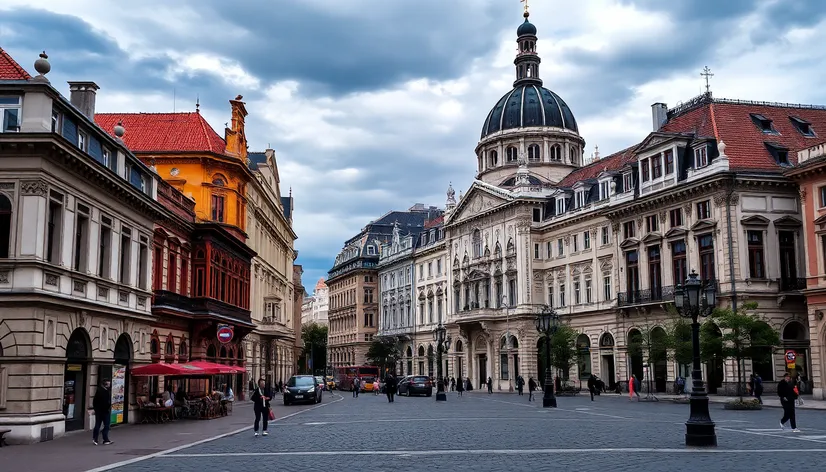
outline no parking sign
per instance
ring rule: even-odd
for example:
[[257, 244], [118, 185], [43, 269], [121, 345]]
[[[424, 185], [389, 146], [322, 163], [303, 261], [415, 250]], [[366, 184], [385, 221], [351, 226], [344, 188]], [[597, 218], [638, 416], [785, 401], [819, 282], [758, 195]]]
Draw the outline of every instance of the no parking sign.
[[786, 364], [788, 369], [793, 370], [795, 369], [796, 353], [794, 350], [787, 350], [785, 353], [785, 358]]

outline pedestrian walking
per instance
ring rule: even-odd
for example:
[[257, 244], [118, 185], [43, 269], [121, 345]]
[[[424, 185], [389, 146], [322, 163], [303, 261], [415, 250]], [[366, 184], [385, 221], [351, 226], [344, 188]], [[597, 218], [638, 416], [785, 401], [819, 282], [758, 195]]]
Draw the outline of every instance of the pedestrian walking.
[[752, 373], [749, 378], [747, 385], [747, 388], [749, 396], [754, 396], [755, 376], [756, 375]]
[[451, 377], [450, 380], [450, 390], [451, 392], [455, 390], [456, 388], [456, 381], [455, 377]]
[[357, 398], [359, 394], [360, 386], [360, 380], [358, 377], [354, 377], [352, 382], [353, 398]]
[[640, 386], [640, 381], [636, 378], [635, 374], [632, 374], [628, 381], [629, 395], [629, 401], [633, 401], [635, 394], [639, 402], [640, 396], [639, 392]]
[[390, 403], [394, 402], [394, 397], [396, 392], [397, 384], [397, 379], [392, 373], [388, 373], [388, 374], [385, 380], [385, 389], [388, 400]]
[[[379, 379], [377, 378], [373, 383], [373, 391], [375, 396], [379, 396], [381, 388], [381, 383]], [[386, 381], [385, 383], [385, 391], [386, 389]]]
[[492, 380], [489, 376], [487, 379], [487, 389], [489, 394], [492, 394], [493, 387]]
[[592, 372], [587, 381], [587, 386], [590, 394], [591, 400], [592, 401], [594, 401], [594, 397], [596, 392], [596, 378]]
[[523, 377], [520, 375], [518, 375], [516, 380], [516, 384], [518, 393], [519, 396], [523, 395], [524, 385], [525, 382]]
[[93, 441], [94, 445], [98, 445], [98, 440], [102, 425], [102, 437], [104, 445], [109, 445], [113, 443], [109, 438], [109, 434], [111, 421], [111, 383], [109, 379], [104, 379], [96, 390], [93, 400], [93, 408], [95, 415], [95, 425], [93, 431]]
[[531, 377], [529, 377], [528, 383], [529, 397], [529, 401], [533, 401], [534, 392], [537, 388], [537, 384], [535, 380]]
[[754, 397], [758, 400], [759, 404], [762, 404], [762, 395], [764, 391], [763, 381], [760, 375], [756, 374], [754, 378]]
[[785, 423], [789, 422], [793, 432], [801, 432], [797, 427], [795, 412], [795, 402], [797, 395], [794, 391], [793, 382], [792, 384], [790, 374], [787, 372], [777, 386], [777, 393], [780, 399], [784, 414], [780, 421], [780, 426], [781, 430], [785, 430]]
[[463, 391], [465, 390], [464, 386], [465, 382], [460, 376], [458, 383], [457, 381], [455, 387], [459, 397], [463, 396]]
[[272, 397], [272, 392], [270, 388], [265, 386], [267, 385], [263, 378], [258, 380], [258, 386], [254, 391], [251, 397], [254, 407], [255, 418], [254, 423], [254, 435], [256, 438], [259, 434], [259, 424], [263, 418], [262, 436], [267, 436], [268, 434], [267, 430], [270, 413], [270, 401]]

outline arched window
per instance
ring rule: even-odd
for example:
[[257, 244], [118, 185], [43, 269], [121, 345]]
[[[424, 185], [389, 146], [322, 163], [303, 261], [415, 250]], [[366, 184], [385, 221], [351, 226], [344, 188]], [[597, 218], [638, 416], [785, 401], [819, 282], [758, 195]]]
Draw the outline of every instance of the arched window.
[[7, 196], [0, 194], [0, 258], [8, 258], [10, 252], [9, 248], [10, 244], [11, 220], [12, 212], [12, 207], [11, 202]]
[[570, 148], [570, 152], [571, 162], [575, 165], [579, 163], [579, 156], [577, 148], [575, 146], [571, 146]]
[[159, 342], [156, 338], [152, 337], [150, 341], [150, 354], [153, 356], [158, 356], [160, 353]]
[[506, 150], [507, 158], [507, 162], [511, 163], [512, 162], [516, 162], [518, 159], [518, 152], [515, 146], [509, 146]]
[[223, 175], [219, 174], [215, 174], [213, 177], [212, 184], [219, 187], [223, 187], [225, 186], [227, 181], [225, 177]]
[[209, 358], [213, 358], [217, 357], [217, 350], [215, 346], [213, 345], [209, 345], [207, 349], [206, 356]]
[[560, 145], [556, 144], [550, 147], [550, 160], [553, 161], [560, 161], [561, 159], [561, 149]]
[[528, 147], [528, 158], [529, 162], [537, 162], [541, 161], [541, 155], [540, 148], [538, 144], [530, 144]]
[[165, 353], [168, 356], [174, 356], [175, 352], [174, 343], [171, 339], [166, 340]]
[[494, 167], [498, 165], [498, 154], [496, 150], [490, 150], [488, 156], [489, 154], [489, 167]]
[[473, 258], [477, 258], [482, 256], [482, 244], [480, 230], [476, 229], [473, 233], [472, 241], [473, 247]]

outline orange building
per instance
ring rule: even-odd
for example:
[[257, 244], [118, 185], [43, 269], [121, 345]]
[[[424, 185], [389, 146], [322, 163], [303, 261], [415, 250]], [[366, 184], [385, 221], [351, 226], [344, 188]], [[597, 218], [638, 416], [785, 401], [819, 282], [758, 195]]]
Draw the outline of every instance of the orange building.
[[807, 301], [809, 328], [809, 336], [811, 347], [811, 367], [813, 386], [813, 398], [818, 399], [826, 399], [826, 389], [823, 384], [826, 379], [826, 323], [823, 318], [826, 311], [826, 140], [821, 138], [819, 144], [798, 152], [798, 165], [787, 171], [786, 175], [797, 181], [800, 187], [801, 202], [805, 241], [805, 255], [807, 283], [805, 293]]
[[127, 147], [149, 166], [153, 166], [162, 178], [185, 195], [195, 200], [195, 212], [198, 220], [218, 223], [246, 243], [246, 186], [253, 177], [247, 166], [247, 142], [244, 129], [247, 112], [241, 95], [230, 101], [232, 117], [230, 126], [225, 129], [225, 137], [221, 138], [199, 112], [167, 113], [100, 113], [95, 115], [95, 120], [104, 130], [111, 131], [119, 122], [125, 129], [124, 141]]

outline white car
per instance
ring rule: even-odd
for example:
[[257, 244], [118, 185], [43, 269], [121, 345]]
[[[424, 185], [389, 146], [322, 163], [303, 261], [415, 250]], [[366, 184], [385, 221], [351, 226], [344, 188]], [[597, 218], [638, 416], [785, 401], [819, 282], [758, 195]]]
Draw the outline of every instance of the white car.
[[315, 376], [315, 378], [318, 383], [322, 388], [322, 390], [327, 390], [327, 387], [326, 382], [323, 376]]

